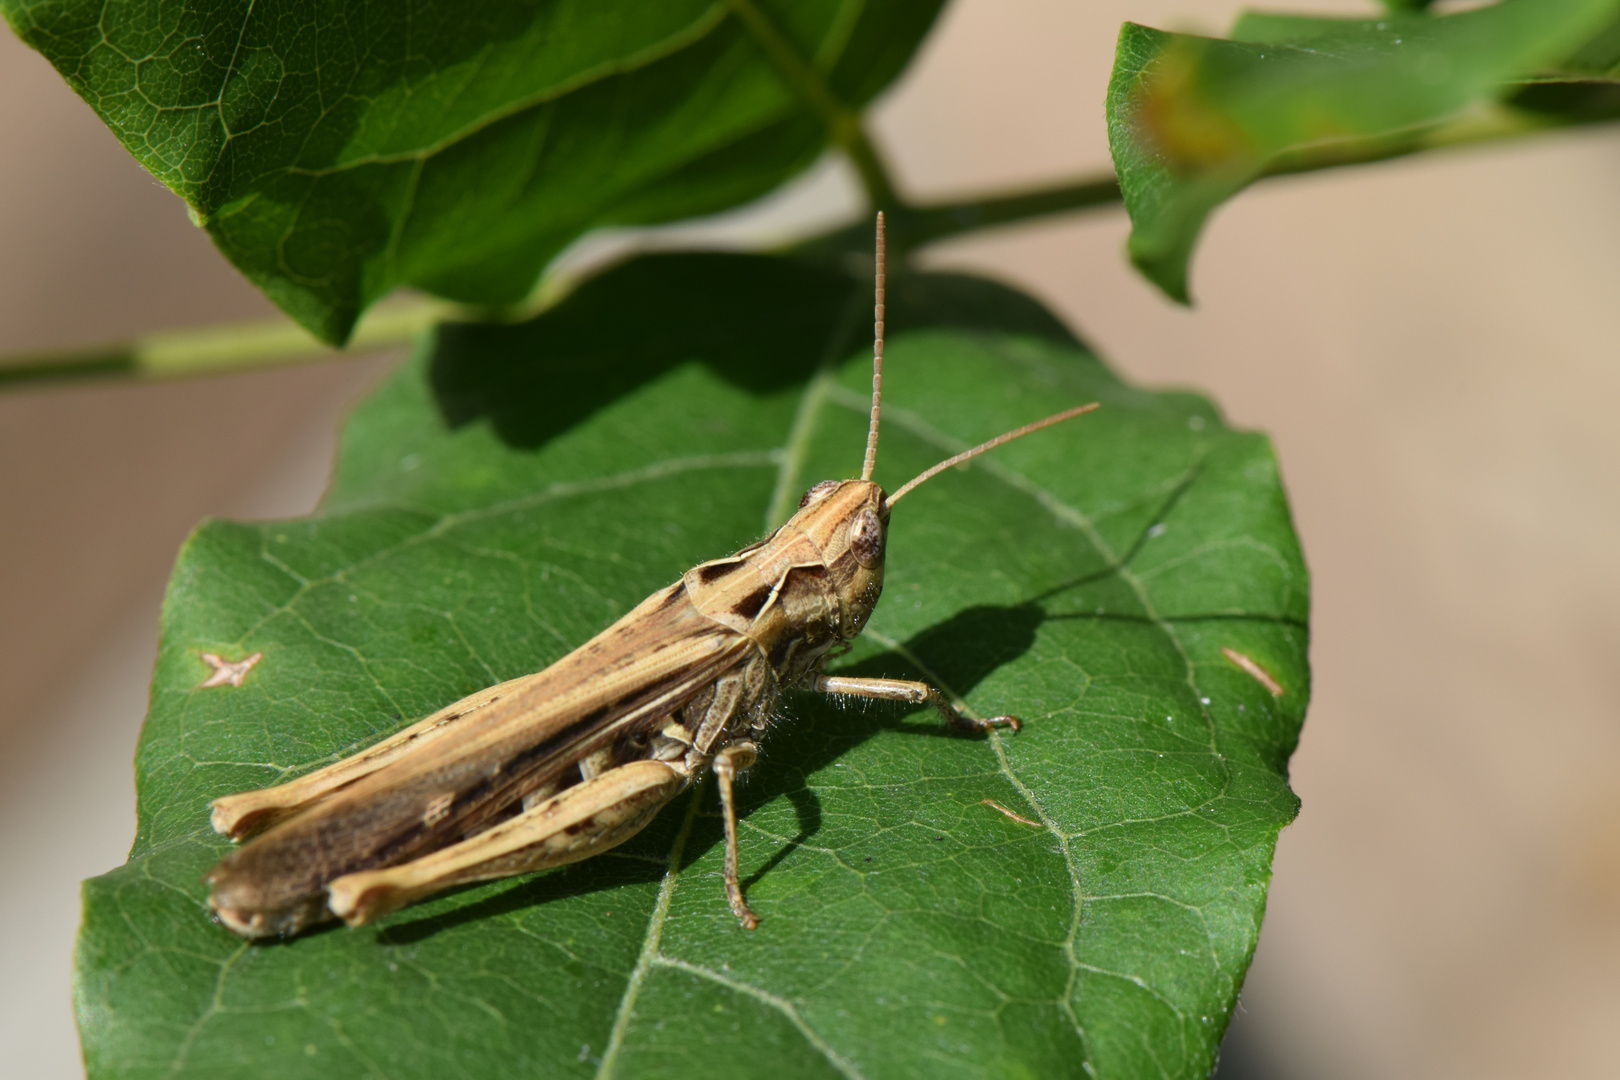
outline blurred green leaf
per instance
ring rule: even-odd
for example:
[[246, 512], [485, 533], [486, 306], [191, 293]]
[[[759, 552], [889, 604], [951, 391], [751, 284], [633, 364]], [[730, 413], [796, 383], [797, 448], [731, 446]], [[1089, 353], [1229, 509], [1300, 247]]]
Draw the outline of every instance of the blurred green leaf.
[[[128, 865], [87, 883], [76, 996], [91, 1077], [159, 1077], [869, 1076], [1207, 1076], [1256, 941], [1277, 831], [1297, 812], [1285, 773], [1308, 699], [1308, 581], [1268, 442], [1227, 428], [1203, 398], [1126, 387], [1034, 301], [999, 286], [963, 277], [896, 275], [878, 480], [891, 488], [952, 451], [1064, 406], [1100, 399], [1098, 413], [1021, 441], [920, 488], [893, 517], [884, 600], [842, 671], [932, 678], [985, 714], [1011, 710], [1027, 722], [1019, 736], [950, 737], [929, 713], [840, 707], [793, 693], [742, 793], [744, 881], [762, 927], [742, 932], [720, 891], [721, 828], [710, 789], [678, 802], [626, 847], [570, 869], [455, 891], [362, 930], [328, 929], [280, 944], [246, 945], [207, 919], [201, 876], [228, 846], [208, 829], [208, 800], [325, 764], [479, 687], [546, 666], [691, 565], [751, 541], [814, 480], [851, 475], [862, 459], [869, 378], [870, 282], [785, 260], [724, 254], [641, 258], [600, 277], [530, 324], [443, 326], [350, 420], [325, 508], [304, 521], [205, 524], [184, 546], [167, 595], [150, 711], [138, 751], [139, 835]], [[263, 656], [242, 687], [205, 687], [201, 652]], [[1280, 698], [1235, 664], [1249, 656], [1281, 684]], [[989, 798], [1040, 825], [1019, 824], [984, 803]]]
[[341, 343], [366, 305], [402, 284], [468, 303], [499, 305], [523, 300], [548, 262], [578, 235], [599, 225], [651, 223], [718, 211], [760, 196], [808, 166], [829, 144], [827, 109], [859, 108], [898, 75], [933, 21], [942, 0], [660, 0], [574, 0], [395, 3], [378, 0], [203, 0], [106, 4], [96, 0], [0, 0], [0, 9], [21, 37], [48, 58], [148, 170], [185, 200], [229, 259], [292, 316], [324, 340]]
[[[1188, 302], [1187, 267], [1198, 235], [1213, 209], [1263, 174], [1377, 159], [1425, 147], [1439, 125], [1514, 93], [1522, 83], [1604, 37], [1620, 10], [1617, 0], [1503, 0], [1488, 7], [1442, 16], [1396, 11], [1376, 19], [1342, 19], [1251, 13], [1240, 18], [1229, 41], [1166, 33], [1133, 24], [1123, 26], [1108, 94], [1110, 143], [1133, 228], [1128, 251], [1144, 274], [1174, 299]], [[1526, 127], [1555, 118], [1587, 119], [1593, 114], [1549, 103], [1521, 121]]]
[[1585, 43], [1575, 53], [1553, 67], [1538, 73], [1537, 81], [1603, 81], [1612, 82], [1620, 80], [1620, 19], [1616, 19]]

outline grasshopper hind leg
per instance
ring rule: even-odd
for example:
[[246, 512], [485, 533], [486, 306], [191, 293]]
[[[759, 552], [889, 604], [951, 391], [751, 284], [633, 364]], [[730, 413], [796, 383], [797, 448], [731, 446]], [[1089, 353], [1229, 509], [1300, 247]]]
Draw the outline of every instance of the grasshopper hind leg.
[[593, 857], [631, 838], [650, 822], [657, 812], [691, 783], [689, 775], [665, 762], [641, 760], [606, 770], [463, 841], [402, 865], [347, 874], [327, 884], [327, 907], [352, 926], [363, 925], [451, 886], [551, 868]]

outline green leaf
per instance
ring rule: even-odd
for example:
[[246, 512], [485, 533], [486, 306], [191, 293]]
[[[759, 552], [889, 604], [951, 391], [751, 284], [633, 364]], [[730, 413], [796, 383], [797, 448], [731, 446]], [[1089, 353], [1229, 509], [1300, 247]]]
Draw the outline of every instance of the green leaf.
[[[981, 714], [1015, 712], [1027, 725], [1018, 736], [952, 737], [926, 712], [837, 706], [794, 692], [741, 792], [744, 884], [762, 927], [741, 931], [720, 890], [721, 826], [707, 785], [618, 851], [565, 870], [460, 890], [359, 930], [336, 927], [279, 944], [247, 945], [208, 920], [201, 876], [229, 846], [208, 829], [208, 800], [326, 764], [475, 689], [548, 665], [693, 564], [751, 542], [815, 480], [852, 475], [862, 458], [869, 387], [869, 282], [786, 260], [732, 254], [646, 257], [608, 272], [524, 326], [446, 325], [352, 417], [323, 512], [302, 521], [204, 524], [184, 546], [169, 590], [149, 716], [138, 751], [139, 833], [129, 864], [86, 884], [76, 997], [92, 1077], [918, 1076], [1008, 1076], [1206, 1076], [1256, 942], [1276, 833], [1297, 811], [1285, 774], [1307, 701], [1307, 577], [1267, 439], [1227, 429], [1203, 398], [1128, 388], [1031, 299], [974, 278], [896, 275], [878, 480], [890, 488], [955, 450], [1062, 407], [1098, 399], [1099, 412], [1017, 442], [919, 488], [893, 516], [885, 598], [840, 672], [932, 678]], [[205, 687], [204, 654], [262, 657], [241, 686]], [[1278, 698], [1233, 660], [1248, 656], [1281, 684]], [[1040, 824], [1012, 821], [986, 799]]]
[[16, 33], [50, 60], [146, 168], [181, 197], [229, 259], [299, 322], [327, 341], [341, 343], [366, 305], [402, 284], [474, 304], [508, 304], [524, 299], [550, 259], [594, 226], [659, 222], [726, 209], [760, 196], [803, 169], [827, 147], [831, 112], [865, 104], [899, 73], [932, 23], [942, 0], [661, 0], [655, 4], [630, 0], [441, 0], [405, 5], [385, 0], [197, 0], [181, 4], [106, 4], [99, 0], [0, 0]]
[[1510, 94], [1525, 79], [1575, 53], [1620, 15], [1616, 0], [1504, 0], [1488, 7], [1445, 16], [1393, 12], [1377, 19], [1340, 19], [1251, 13], [1241, 17], [1229, 41], [1167, 33], [1128, 23], [1121, 30], [1108, 97], [1110, 144], [1133, 229], [1128, 250], [1137, 267], [1172, 298], [1188, 303], [1187, 268], [1199, 231], [1214, 208], [1263, 174], [1382, 158], [1431, 145], [1437, 125]]
[[1571, 81], [1612, 82], [1620, 81], [1620, 19], [1616, 19], [1553, 68], [1540, 73], [1538, 81]]

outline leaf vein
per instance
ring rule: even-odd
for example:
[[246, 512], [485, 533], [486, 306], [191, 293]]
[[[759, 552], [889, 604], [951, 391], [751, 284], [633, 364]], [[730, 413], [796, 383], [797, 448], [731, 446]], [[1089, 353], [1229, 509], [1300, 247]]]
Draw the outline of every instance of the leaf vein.
[[690, 26], [666, 39], [621, 59], [605, 62], [553, 85], [516, 98], [430, 143], [405, 151], [369, 154], [347, 160], [323, 169], [306, 169], [290, 166], [282, 170], [289, 174], [323, 177], [370, 165], [383, 165], [426, 160], [505, 120], [535, 108], [550, 104], [595, 83], [633, 73], [699, 42], [724, 22], [727, 13], [723, 4], [715, 4]]
[[208, 1021], [223, 1011], [223, 997], [226, 978], [236, 962], [252, 946], [244, 940], [227, 957], [220, 961], [213, 994], [208, 1006], [188, 1029], [177, 1050], [169, 1070], [169, 1076], [179, 1075], [185, 1068], [190, 1051], [197, 1037]]
[[806, 1022], [792, 1001], [753, 985], [731, 977], [719, 971], [674, 957], [658, 954], [653, 959], [653, 965], [681, 971], [712, 981], [733, 991], [753, 998], [781, 1012], [793, 1025], [811, 1046], [825, 1058], [840, 1074], [853, 1080], [864, 1080], [863, 1075], [855, 1064], [832, 1047], [828, 1041]]
[[[1084, 893], [1077, 863], [1070, 848], [1068, 839], [1048, 812], [1045, 806], [1015, 772], [1006, 753], [1004, 740], [996, 730], [990, 730], [989, 739], [995, 753], [999, 771], [1025, 799], [1056, 843], [1070, 879], [1072, 911], [1069, 930], [1063, 943], [1063, 951], [1070, 967], [1068, 984], [1060, 1006], [1068, 1017], [1082, 1047], [1083, 1067], [1088, 1067], [1090, 1060], [1089, 1046], [1083, 1025], [1073, 1007], [1073, 991], [1078, 975], [1079, 962], [1074, 948], [1083, 915]], [[869, 627], [866, 633], [913, 664], [967, 715], [974, 715], [963, 698], [901, 643]]]
[[681, 873], [681, 859], [700, 804], [701, 787], [690, 799], [686, 814], [672, 846], [666, 870], [644, 938], [643, 946], [635, 967], [630, 974], [616, 1011], [608, 1042], [596, 1074], [597, 1080], [609, 1080], [614, 1074], [618, 1059], [634, 1015], [634, 1006], [660, 948], [662, 932], [667, 918], [673, 894]]

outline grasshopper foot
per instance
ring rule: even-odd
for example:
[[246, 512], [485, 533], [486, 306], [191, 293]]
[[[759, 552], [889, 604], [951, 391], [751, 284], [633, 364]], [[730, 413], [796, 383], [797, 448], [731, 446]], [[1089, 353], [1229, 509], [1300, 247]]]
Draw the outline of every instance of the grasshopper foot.
[[1007, 727], [1016, 733], [1022, 730], [1022, 723], [1016, 716], [1004, 715], [987, 718], [978, 718], [967, 716], [953, 709], [952, 727], [965, 733], [983, 735], [998, 727]]

